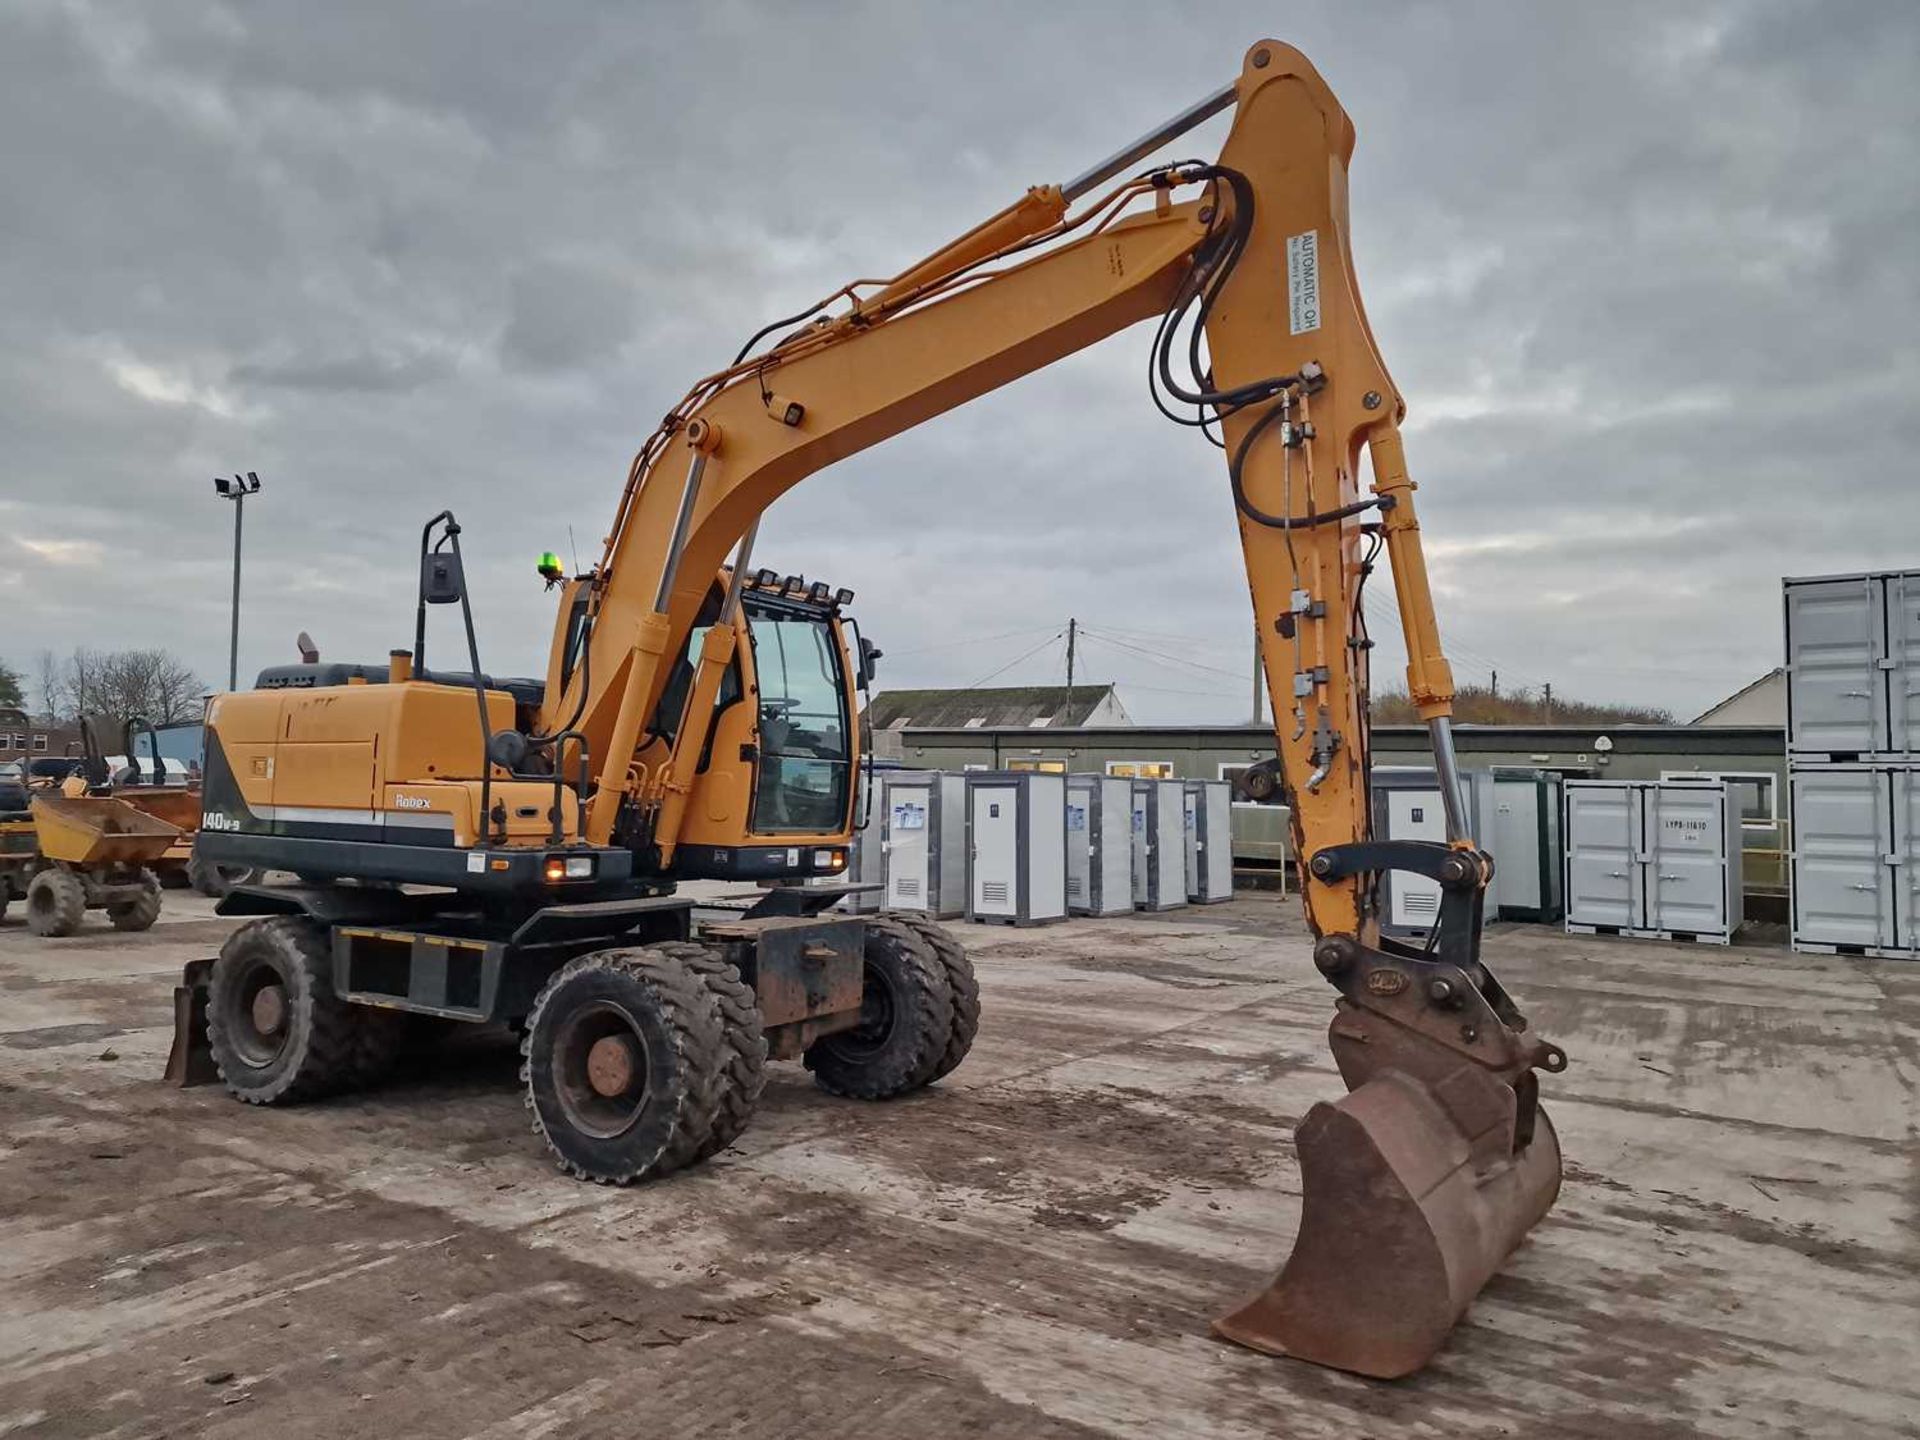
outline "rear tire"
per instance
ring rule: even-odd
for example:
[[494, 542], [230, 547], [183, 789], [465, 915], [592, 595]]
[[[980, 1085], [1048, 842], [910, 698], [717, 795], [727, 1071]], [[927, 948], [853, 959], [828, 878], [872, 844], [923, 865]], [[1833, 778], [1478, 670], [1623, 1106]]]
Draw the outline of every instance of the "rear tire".
[[972, 963], [961, 943], [946, 926], [925, 915], [899, 914], [892, 917], [914, 929], [936, 954], [945, 971], [952, 1008], [952, 1026], [944, 1052], [931, 1077], [935, 1081], [955, 1070], [968, 1054], [978, 1030], [980, 1013], [979, 989]]
[[721, 1002], [698, 967], [709, 957], [705, 948], [685, 941], [583, 954], [560, 969], [544, 987], [529, 1016], [521, 1073], [534, 1126], [563, 1170], [597, 1183], [620, 1184], [662, 1176], [697, 1159], [711, 1136], [726, 1084], [728, 1048]]
[[152, 870], [143, 868], [139, 873], [139, 882], [143, 891], [137, 900], [108, 905], [107, 911], [111, 924], [118, 930], [125, 932], [137, 932], [147, 930], [157, 921], [162, 909], [162, 897], [161, 882]]
[[78, 930], [83, 920], [86, 904], [85, 888], [79, 877], [65, 870], [51, 868], [40, 871], [29, 884], [26, 898], [28, 927], [33, 934], [45, 938], [69, 937]]
[[691, 966], [703, 979], [718, 1002], [723, 1024], [723, 1080], [711, 1130], [694, 1157], [697, 1162], [728, 1148], [748, 1124], [764, 1090], [768, 1049], [756, 996], [735, 967], [710, 950]]
[[188, 861], [186, 872], [189, 885], [203, 896], [216, 899], [223, 898], [237, 885], [251, 883], [258, 877], [259, 871], [254, 867], [219, 864], [203, 858], [196, 850]]
[[867, 920], [861, 1024], [854, 1029], [837, 1032], [812, 1043], [803, 1056], [819, 1087], [844, 1097], [873, 1100], [890, 1099], [924, 1086], [933, 1078], [945, 1057], [953, 1031], [953, 1004], [943, 963], [917, 929], [892, 916]]
[[334, 994], [327, 928], [304, 917], [281, 916], [249, 922], [229, 936], [211, 970], [207, 1011], [208, 1042], [217, 1068], [230, 1093], [245, 1103], [267, 1105], [309, 1100], [350, 1087], [356, 1077], [354, 1062], [360, 1028], [354, 1007]]

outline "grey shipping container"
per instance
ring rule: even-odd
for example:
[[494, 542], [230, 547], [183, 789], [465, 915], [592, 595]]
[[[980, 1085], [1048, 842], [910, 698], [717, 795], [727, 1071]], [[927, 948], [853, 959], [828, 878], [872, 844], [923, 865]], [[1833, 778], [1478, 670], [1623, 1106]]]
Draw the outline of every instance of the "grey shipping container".
[[1566, 860], [1564, 876], [1568, 931], [1728, 943], [1742, 921], [1740, 815], [1732, 788], [1723, 781], [1569, 781], [1564, 785]]
[[1068, 776], [1066, 789], [1067, 873], [1068, 906], [1071, 913], [1099, 916], [1131, 913], [1133, 905], [1132, 781], [1123, 777], [1085, 774]]
[[1219, 903], [1233, 899], [1232, 812], [1231, 787], [1227, 781], [1188, 780], [1183, 783], [1183, 848], [1186, 891], [1189, 901], [1198, 904]]
[[1787, 749], [1793, 763], [1844, 763], [1874, 759], [1920, 759], [1920, 571], [1903, 571], [1783, 580], [1788, 696]]
[[1562, 885], [1563, 847], [1561, 841], [1562, 804], [1561, 777], [1555, 772], [1531, 769], [1495, 767], [1491, 769], [1493, 812], [1490, 821], [1481, 816], [1484, 829], [1475, 836], [1495, 857], [1498, 902], [1497, 915], [1502, 919], [1557, 924], [1563, 917]]
[[968, 851], [966, 918], [973, 921], [1031, 925], [1064, 920], [1067, 915], [1066, 878], [1067, 857], [1065, 775], [1048, 772], [970, 772], [965, 775]]
[[[1374, 833], [1377, 839], [1446, 841], [1445, 816], [1437, 772], [1430, 767], [1375, 765], [1371, 773]], [[1380, 879], [1381, 932], [1394, 938], [1425, 940], [1437, 921], [1441, 891], [1438, 881], [1404, 872], [1388, 871]], [[1491, 850], [1492, 776], [1488, 771], [1461, 773], [1469, 827], [1481, 848]], [[1483, 900], [1483, 921], [1497, 917], [1500, 900], [1500, 872], [1496, 858], [1495, 875]]]
[[1132, 821], [1133, 893], [1135, 908], [1157, 911], [1168, 910], [1185, 906], [1184, 787], [1179, 780], [1137, 780], [1132, 781]]
[[1792, 943], [1796, 950], [1920, 959], [1920, 766], [1825, 765], [1794, 769], [1790, 777], [1794, 837], [1791, 864]]
[[922, 912], [937, 918], [951, 918], [966, 912], [967, 845], [966, 782], [963, 775], [926, 771], [889, 774], [885, 790], [885, 909]]

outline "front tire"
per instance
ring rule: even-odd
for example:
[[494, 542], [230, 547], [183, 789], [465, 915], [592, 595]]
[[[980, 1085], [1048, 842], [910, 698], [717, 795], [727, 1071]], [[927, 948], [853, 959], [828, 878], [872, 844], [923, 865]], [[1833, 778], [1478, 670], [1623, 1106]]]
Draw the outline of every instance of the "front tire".
[[143, 868], [138, 874], [142, 893], [138, 899], [109, 905], [107, 911], [110, 921], [115, 928], [124, 932], [137, 932], [147, 930], [157, 921], [162, 909], [162, 895], [161, 882], [152, 870]]
[[59, 868], [48, 868], [37, 873], [29, 884], [27, 894], [27, 916], [29, 929], [36, 937], [51, 938], [70, 936], [79, 929], [84, 917], [86, 898], [84, 885], [78, 876]]
[[534, 1125], [561, 1168], [585, 1180], [620, 1185], [664, 1175], [699, 1158], [712, 1133], [727, 1082], [727, 1040], [720, 1000], [697, 968], [708, 952], [697, 944], [676, 942], [583, 954], [560, 969], [542, 990], [528, 1018], [522, 1073]]
[[219, 864], [202, 858], [197, 849], [189, 859], [186, 870], [189, 885], [203, 896], [216, 899], [225, 898], [237, 884], [253, 883], [260, 872], [254, 867]]
[[845, 1097], [870, 1100], [891, 1099], [927, 1084], [938, 1074], [953, 1032], [953, 1002], [942, 961], [918, 930], [893, 916], [867, 921], [863, 994], [859, 1026], [815, 1040], [803, 1056], [819, 1087]]
[[281, 916], [249, 922], [229, 936], [211, 970], [207, 1011], [208, 1041], [217, 1068], [230, 1093], [245, 1103], [267, 1105], [314, 1099], [348, 1087], [357, 1079], [355, 1064], [361, 1029], [355, 1007], [334, 994], [327, 928], [303, 917]]

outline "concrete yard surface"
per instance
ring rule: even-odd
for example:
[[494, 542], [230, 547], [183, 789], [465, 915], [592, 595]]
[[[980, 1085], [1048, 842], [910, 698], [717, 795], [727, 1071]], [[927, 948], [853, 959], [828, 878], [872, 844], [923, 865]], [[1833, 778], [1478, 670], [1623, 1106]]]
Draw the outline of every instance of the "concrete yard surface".
[[0, 1436], [595, 1436], [1022, 1437], [1683, 1436], [1920, 1434], [1920, 1231], [1916, 1231], [1915, 1092], [1920, 1080], [1920, 968], [1880, 962], [1566, 936], [1540, 927], [1494, 927], [1486, 954], [1540, 1032], [1565, 1046], [1573, 1067], [1543, 1084], [1568, 1162], [1559, 1205], [1489, 1286], [1428, 1372], [1387, 1385], [1257, 1355], [1209, 1339], [1208, 1318], [1265, 1281], [1287, 1254], [1299, 1210], [1291, 1129], [1311, 1103], [1341, 1090], [1323, 1042], [1332, 994], [1313, 969], [1295, 901], [1256, 894], [1219, 907], [1021, 931], [962, 926], [985, 992], [979, 1044], [954, 1076], [914, 1098], [881, 1106], [831, 1099], [796, 1065], [777, 1065], [760, 1113], [737, 1145], [694, 1173], [622, 1191], [569, 1181], [548, 1160], [523, 1111], [512, 1038], [483, 1031], [422, 1057], [381, 1091], [290, 1110], [241, 1107], [218, 1088], [168, 1089], [160, 1081], [179, 966], [214, 952], [231, 926], [198, 897], [172, 892], [153, 932], [123, 937], [98, 920], [68, 941], [36, 941], [15, 914], [0, 924]]

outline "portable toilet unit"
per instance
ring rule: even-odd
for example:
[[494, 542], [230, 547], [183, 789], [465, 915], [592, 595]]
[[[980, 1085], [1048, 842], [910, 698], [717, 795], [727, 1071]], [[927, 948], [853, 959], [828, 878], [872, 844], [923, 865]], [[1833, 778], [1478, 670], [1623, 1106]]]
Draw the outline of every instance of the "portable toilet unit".
[[1066, 776], [1056, 772], [971, 772], [964, 775], [968, 841], [965, 915], [969, 920], [1031, 926], [1067, 918]]
[[967, 862], [965, 776], [934, 771], [896, 771], [887, 776], [885, 792], [885, 859], [882, 909], [921, 912], [936, 918], [951, 918], [965, 913]]
[[[1374, 838], [1384, 840], [1446, 841], [1445, 812], [1437, 771], [1429, 767], [1375, 766], [1372, 770]], [[1441, 887], [1436, 880], [1402, 871], [1386, 871], [1380, 877], [1381, 933], [1395, 938], [1422, 941], [1428, 938], [1439, 914]], [[1480, 847], [1491, 851], [1491, 819], [1495, 806], [1490, 771], [1461, 772], [1467, 823]], [[1483, 902], [1483, 921], [1499, 916], [1500, 874], [1496, 856], [1494, 878], [1486, 890]]]
[[1133, 899], [1135, 908], [1156, 911], [1176, 909], [1186, 904], [1184, 816], [1184, 784], [1177, 780], [1137, 780], [1132, 781], [1132, 811]]
[[1491, 770], [1493, 811], [1490, 823], [1481, 815], [1484, 831], [1476, 831], [1477, 840], [1494, 855], [1499, 903], [1497, 918], [1556, 924], [1563, 918], [1561, 821], [1562, 815], [1562, 779], [1556, 772], [1533, 769], [1496, 767]]
[[858, 914], [874, 913], [881, 906], [884, 879], [884, 840], [886, 777], [884, 773], [872, 772], [861, 775], [865, 788], [859, 825], [852, 837], [844, 883], [874, 887], [845, 897], [836, 908]]
[[1219, 903], [1233, 899], [1232, 804], [1230, 783], [1222, 780], [1188, 780], [1183, 783], [1184, 872], [1187, 898], [1194, 904]]
[[1569, 933], [1612, 934], [1726, 944], [1743, 921], [1742, 838], [1740, 810], [1735, 792], [1726, 781], [1622, 781], [1566, 781], [1564, 817], [1566, 928]]
[[1074, 915], [1109, 916], [1133, 911], [1132, 781], [1123, 777], [1081, 774], [1066, 777], [1067, 884], [1068, 908]]

